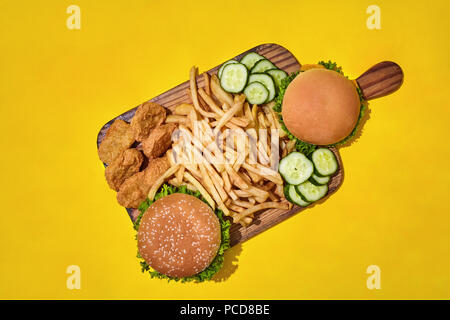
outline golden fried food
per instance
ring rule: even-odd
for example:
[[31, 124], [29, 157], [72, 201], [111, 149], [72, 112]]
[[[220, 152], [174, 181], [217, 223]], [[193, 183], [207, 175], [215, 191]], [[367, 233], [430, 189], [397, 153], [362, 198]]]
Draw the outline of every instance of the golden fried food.
[[144, 159], [143, 154], [138, 150], [133, 148], [126, 150], [112, 161], [110, 165], [109, 164], [105, 171], [105, 176], [109, 186], [112, 190], [118, 191], [120, 187], [126, 179], [139, 172], [140, 167]]
[[170, 165], [166, 156], [151, 160], [147, 168], [143, 171], [137, 173], [128, 178], [120, 187], [117, 196], [118, 203], [123, 206], [129, 208], [138, 208], [141, 203], [146, 199], [149, 191], [154, 182], [169, 169]]
[[113, 122], [107, 131], [104, 138], [101, 143], [98, 150], [98, 154], [101, 161], [108, 164], [112, 163], [114, 159], [131, 146], [135, 140], [133, 132], [129, 124], [122, 120], [118, 119]]
[[152, 130], [163, 123], [166, 117], [166, 109], [160, 105], [152, 102], [145, 102], [138, 107], [131, 121], [131, 127], [134, 133], [134, 136], [137, 141], [141, 142], [147, 138]]
[[142, 142], [143, 151], [146, 156], [151, 159], [156, 158], [160, 156], [166, 152], [172, 143], [172, 134], [177, 126], [173, 123], [169, 123], [171, 124], [162, 125], [155, 128], [150, 134], [147, 139]]

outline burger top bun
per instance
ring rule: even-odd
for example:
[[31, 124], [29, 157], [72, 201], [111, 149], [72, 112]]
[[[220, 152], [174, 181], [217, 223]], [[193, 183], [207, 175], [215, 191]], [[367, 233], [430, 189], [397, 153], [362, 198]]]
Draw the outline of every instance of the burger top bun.
[[138, 240], [138, 249], [141, 256], [153, 269], [163, 274], [174, 277], [184, 277], [191, 276], [200, 272], [210, 265], [217, 253], [221, 242], [221, 231], [219, 221], [217, 217], [209, 206], [199, 199], [190, 195], [178, 193], [174, 193], [158, 200], [151, 205], [144, 214], [141, 220], [137, 236]]
[[360, 100], [355, 85], [349, 80], [337, 72], [325, 69], [311, 69], [301, 73], [289, 84], [284, 95], [282, 106], [282, 114], [283, 120], [288, 130], [299, 139], [305, 142], [317, 145], [327, 145], [336, 143], [347, 137], [356, 126], [360, 110]]

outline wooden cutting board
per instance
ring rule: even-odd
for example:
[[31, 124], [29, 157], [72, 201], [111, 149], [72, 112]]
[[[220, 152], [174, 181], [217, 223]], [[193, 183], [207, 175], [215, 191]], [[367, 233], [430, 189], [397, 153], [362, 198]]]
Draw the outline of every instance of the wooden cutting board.
[[[233, 246], [246, 240], [281, 222], [294, 215], [306, 209], [295, 205], [291, 210], [269, 209], [256, 215], [254, 221], [247, 227], [243, 227], [239, 224], [233, 224], [230, 231], [230, 244]], [[264, 56], [275, 64], [279, 68], [289, 73], [299, 71], [301, 65], [293, 55], [285, 48], [276, 44], [263, 44], [249, 50], [233, 58], [238, 60], [251, 51], [256, 52]], [[189, 86], [189, 82], [187, 81], [149, 100], [155, 102], [172, 111], [176, 105], [182, 103], [192, 103], [190, 98], [187, 93]], [[325, 198], [317, 202], [320, 203], [326, 199], [338, 189], [342, 182], [343, 178], [343, 171], [342, 162], [339, 153], [336, 148], [331, 148], [339, 162], [339, 170], [331, 179], [329, 183], [329, 190]], [[129, 122], [133, 116], [137, 107], [135, 107], [111, 120], [102, 127], [97, 138], [97, 148], [100, 144], [109, 126], [117, 119], [121, 119]], [[126, 209], [133, 222], [139, 213], [137, 209]], [[207, 72], [211, 75], [216, 74], [221, 64]], [[204, 86], [203, 77], [198, 77], [198, 87]]]

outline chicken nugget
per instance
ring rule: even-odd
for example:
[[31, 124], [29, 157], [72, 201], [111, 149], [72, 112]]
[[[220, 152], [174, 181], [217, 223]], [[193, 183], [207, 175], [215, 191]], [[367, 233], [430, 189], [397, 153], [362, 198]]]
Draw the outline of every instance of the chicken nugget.
[[166, 152], [172, 143], [172, 135], [173, 131], [177, 128], [177, 124], [169, 123], [171, 124], [162, 125], [155, 128], [150, 134], [147, 139], [142, 142], [143, 151], [146, 156], [151, 159], [156, 158], [160, 156]]
[[144, 157], [140, 150], [134, 149], [127, 149], [117, 157], [108, 166], [105, 171], [105, 176], [109, 186], [112, 190], [118, 191], [120, 187], [125, 180], [138, 172], [143, 161]]
[[114, 159], [131, 146], [135, 142], [133, 131], [128, 123], [119, 119], [114, 121], [108, 129], [98, 149], [98, 154], [101, 161], [107, 164], [112, 163]]
[[134, 133], [134, 136], [137, 141], [141, 142], [148, 137], [151, 131], [156, 127], [160, 125], [165, 121], [166, 115], [166, 109], [160, 105], [152, 102], [145, 102], [138, 107], [131, 121], [131, 126]]
[[125, 182], [121, 185], [117, 194], [117, 199], [119, 204], [127, 208], [138, 208], [139, 206], [147, 197], [151, 187], [156, 180], [171, 167], [166, 156], [151, 160], [147, 168], [143, 171], [137, 173], [125, 180]]

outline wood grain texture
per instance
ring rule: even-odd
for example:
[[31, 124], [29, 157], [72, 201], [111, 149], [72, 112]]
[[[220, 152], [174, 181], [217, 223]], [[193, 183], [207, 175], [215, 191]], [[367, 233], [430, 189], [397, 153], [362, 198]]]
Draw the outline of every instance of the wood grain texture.
[[403, 82], [404, 76], [402, 69], [398, 64], [390, 61], [384, 61], [373, 66], [356, 79], [359, 86], [365, 99], [369, 100], [385, 96], [394, 92], [400, 88]]
[[[233, 246], [246, 240], [283, 221], [299, 212], [306, 209], [296, 206], [290, 210], [268, 209], [256, 215], [254, 220], [251, 225], [245, 228], [238, 224], [233, 224], [230, 231], [230, 244]], [[242, 56], [251, 51], [256, 52], [264, 56], [273, 62], [279, 68], [289, 73], [300, 70], [300, 64], [294, 56], [285, 48], [276, 44], [263, 44], [247, 51], [233, 58], [239, 60]], [[149, 100], [160, 104], [172, 111], [175, 106], [181, 103], [191, 103], [191, 100], [187, 93], [189, 86], [189, 81], [183, 83]], [[340, 155], [336, 149], [332, 148], [339, 162], [339, 170], [331, 179], [329, 185], [329, 190], [325, 198], [310, 206], [313, 206], [322, 202], [338, 189], [342, 182], [343, 178], [343, 169]], [[131, 109], [119, 116], [111, 120], [103, 126], [98, 135], [97, 140], [97, 147], [101, 142], [106, 132], [110, 125], [117, 119], [121, 119], [129, 122], [133, 116], [137, 107]], [[130, 209], [126, 209], [133, 222], [139, 213], [138, 210]], [[207, 71], [209, 75], [216, 74], [221, 64], [220, 65]], [[203, 77], [199, 76], [197, 80], [199, 88], [204, 86]], [[188, 78], [188, 67], [186, 73]]]

